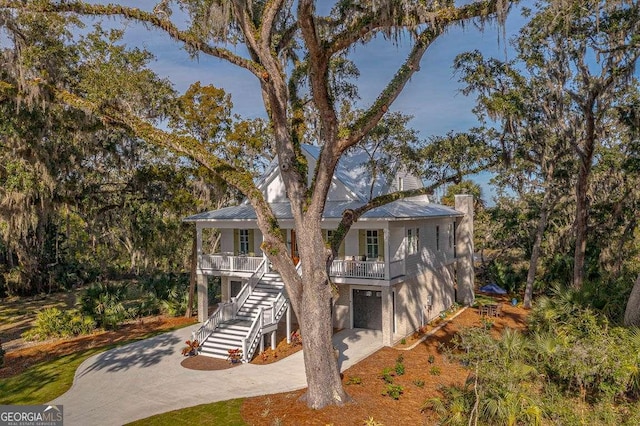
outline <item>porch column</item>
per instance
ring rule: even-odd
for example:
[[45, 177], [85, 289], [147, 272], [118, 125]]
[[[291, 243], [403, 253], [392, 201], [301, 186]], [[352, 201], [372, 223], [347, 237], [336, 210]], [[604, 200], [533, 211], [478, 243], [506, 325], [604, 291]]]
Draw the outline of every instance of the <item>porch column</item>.
[[474, 246], [473, 242], [474, 224], [473, 195], [462, 194], [460, 195], [455, 195], [455, 209], [465, 214], [457, 225], [456, 234], [457, 274], [457, 288], [456, 301], [461, 304], [466, 305], [471, 305], [474, 300]]
[[203, 324], [208, 318], [208, 283], [207, 276], [203, 274], [197, 274], [197, 297], [198, 317], [198, 321]]
[[273, 331], [272, 333], [271, 331], [271, 349], [275, 351], [277, 345], [276, 332], [277, 331]]
[[387, 346], [391, 346], [393, 342], [393, 313], [393, 302], [392, 291], [391, 287], [386, 286], [381, 288], [382, 317], [382, 333], [383, 345]]
[[200, 257], [202, 254], [202, 225], [196, 222], [196, 253], [198, 256], [198, 266], [200, 266]]
[[387, 221], [386, 227], [383, 229], [383, 233], [384, 253], [385, 253], [384, 260], [384, 266], [385, 270], [384, 275], [385, 280], [390, 280], [390, 259], [391, 255], [390, 250], [390, 232], [388, 228], [389, 225]]

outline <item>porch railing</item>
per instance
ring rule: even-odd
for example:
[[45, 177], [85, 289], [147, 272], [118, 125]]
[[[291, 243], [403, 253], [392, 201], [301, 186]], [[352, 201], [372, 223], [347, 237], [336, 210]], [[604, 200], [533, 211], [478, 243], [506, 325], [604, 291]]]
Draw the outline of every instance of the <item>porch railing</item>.
[[330, 268], [330, 276], [338, 277], [372, 279], [385, 279], [385, 261], [369, 261], [347, 260], [334, 260]]
[[280, 293], [277, 298], [272, 304], [272, 306], [263, 310], [263, 321], [262, 325], [265, 326], [279, 322], [284, 312], [284, 308], [287, 306], [288, 302], [287, 298], [285, 297], [283, 293]]
[[258, 283], [264, 274], [266, 261], [264, 258], [260, 258], [261, 262], [255, 268], [252, 275], [249, 279], [244, 285], [236, 296], [231, 298], [232, 302], [234, 305], [234, 317], [238, 311], [243, 305], [251, 294]]
[[[200, 256], [199, 265], [201, 269], [234, 272], [253, 272], [264, 269], [264, 257], [235, 256], [230, 254], [209, 254]], [[335, 260], [334, 260], [330, 268], [330, 275], [334, 277], [338, 277], [368, 279], [385, 279], [385, 272], [386, 266], [384, 261]], [[405, 274], [404, 259], [391, 261], [389, 265], [389, 278], [394, 278]]]
[[211, 335], [220, 324], [233, 318], [235, 314], [233, 303], [229, 302], [230, 303], [220, 303], [218, 307], [200, 327], [192, 333], [192, 340], [196, 340], [201, 344]]
[[264, 274], [266, 260], [260, 257], [261, 261], [254, 270], [252, 275], [242, 288], [236, 297], [231, 298], [231, 302], [224, 303], [220, 303], [218, 307], [200, 327], [192, 333], [192, 340], [197, 340], [201, 344], [211, 335], [220, 324], [235, 318], [239, 310], [251, 294], [253, 290]]
[[209, 270], [216, 270], [234, 272], [254, 272], [259, 266], [264, 259], [263, 257], [248, 256], [242, 255], [237, 256], [232, 254], [223, 254], [206, 254], [200, 255], [198, 264], [200, 269]]
[[249, 329], [245, 338], [242, 342], [242, 362], [246, 363], [250, 361], [259, 343], [259, 339], [262, 338], [263, 309], [260, 306], [258, 314], [252, 323], [250, 329]]

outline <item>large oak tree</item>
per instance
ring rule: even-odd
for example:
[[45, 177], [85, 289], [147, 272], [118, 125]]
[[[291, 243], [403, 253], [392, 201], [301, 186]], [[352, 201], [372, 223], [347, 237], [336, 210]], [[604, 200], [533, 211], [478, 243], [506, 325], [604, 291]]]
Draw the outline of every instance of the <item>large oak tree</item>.
[[[27, 10], [34, 13], [72, 13], [84, 15], [116, 16], [139, 22], [163, 32], [195, 55], [206, 55], [219, 58], [247, 71], [259, 82], [265, 110], [269, 118], [281, 174], [290, 200], [299, 246], [302, 275], [297, 272], [282, 238], [278, 222], [248, 171], [222, 158], [191, 135], [180, 133], [168, 133], [132, 113], [117, 99], [92, 98], [58, 88], [59, 99], [70, 105], [103, 117], [110, 123], [131, 129], [139, 137], [179, 152], [195, 160], [245, 195], [256, 211], [258, 225], [264, 235], [263, 250], [281, 274], [304, 337], [304, 357], [308, 388], [305, 398], [309, 406], [317, 408], [332, 404], [342, 404], [349, 399], [342, 386], [331, 344], [332, 327], [330, 306], [334, 293], [327, 271], [327, 266], [352, 223], [368, 210], [403, 196], [416, 195], [424, 191], [408, 191], [374, 199], [358, 210], [346, 212], [328, 250], [320, 228], [321, 217], [337, 163], [348, 149], [359, 144], [380, 121], [415, 73], [419, 71], [422, 58], [429, 46], [449, 28], [477, 18], [483, 21], [494, 16], [504, 19], [508, 4], [506, 0], [477, 1], [456, 7], [453, 1], [406, 0], [354, 1], [337, 1], [329, 16], [318, 16], [313, 0], [288, 1], [204, 0], [160, 1], [152, 12], [117, 4], [99, 5], [78, 1], [38, 1], [30, 2], [1, 0], [0, 7]], [[354, 120], [345, 122], [339, 116], [333, 67], [336, 61], [353, 50], [356, 45], [368, 42], [379, 35], [395, 41], [402, 39], [411, 44], [410, 52], [393, 77], [372, 104]], [[310, 126], [305, 110], [314, 109], [321, 151], [310, 184], [307, 178], [307, 165], [300, 149], [305, 133]], [[189, 16], [190, 25], [185, 29], [171, 21], [172, 13], [178, 8]], [[229, 44], [243, 44], [244, 49], [230, 49]]]

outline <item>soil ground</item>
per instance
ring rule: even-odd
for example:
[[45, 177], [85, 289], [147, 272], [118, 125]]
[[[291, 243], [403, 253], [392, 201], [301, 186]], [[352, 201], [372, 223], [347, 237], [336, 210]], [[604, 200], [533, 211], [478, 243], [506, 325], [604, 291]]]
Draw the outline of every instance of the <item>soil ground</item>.
[[[432, 425], [437, 423], [437, 416], [429, 410], [421, 412], [421, 408], [429, 398], [441, 396], [438, 387], [464, 383], [470, 372], [458, 363], [449, 362], [443, 355], [439, 345], [448, 343], [460, 327], [479, 326], [483, 325], [477, 308], [468, 308], [414, 348], [409, 350], [385, 347], [343, 373], [343, 384], [354, 402], [341, 407], [330, 407], [320, 410], [312, 410], [299, 400], [305, 390], [279, 394], [266, 395], [245, 400], [241, 411], [244, 420], [251, 425], [362, 425], [371, 418], [382, 425]], [[502, 317], [490, 318], [493, 322], [492, 333], [499, 334], [506, 328], [524, 329], [527, 311], [519, 307], [505, 305]], [[394, 384], [402, 386], [403, 392], [397, 401], [383, 394], [386, 384], [381, 378], [383, 368], [394, 369], [397, 360], [402, 354], [406, 372], [402, 375], [393, 377]], [[434, 363], [429, 363], [432, 354]]]

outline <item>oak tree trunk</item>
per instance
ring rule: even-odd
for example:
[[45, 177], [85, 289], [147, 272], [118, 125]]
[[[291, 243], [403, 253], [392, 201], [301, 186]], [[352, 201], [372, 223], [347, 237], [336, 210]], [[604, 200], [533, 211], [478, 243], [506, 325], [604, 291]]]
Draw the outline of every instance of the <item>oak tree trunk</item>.
[[[524, 296], [523, 306], [527, 309], [531, 308], [533, 293], [533, 287], [540, 255], [542, 242], [547, 224], [549, 214], [555, 203], [555, 198], [552, 194], [551, 185], [547, 185], [543, 198], [541, 208], [538, 224], [536, 231], [534, 243], [532, 249], [530, 262]], [[548, 165], [545, 175], [545, 181], [551, 183], [555, 169], [553, 165]]]
[[584, 281], [584, 270], [586, 246], [588, 215], [588, 200], [587, 196], [588, 176], [587, 166], [581, 162], [580, 170], [576, 185], [576, 216], [574, 224], [576, 237], [575, 242], [574, 260], [573, 289], [581, 289]]
[[329, 405], [342, 405], [350, 400], [343, 387], [337, 362], [332, 345], [333, 325], [331, 312], [332, 296], [332, 288], [327, 271], [326, 260], [327, 253], [320, 228], [319, 222], [308, 224], [309, 220], [302, 229], [298, 228], [299, 244], [299, 250], [302, 261], [304, 289], [301, 300], [300, 311], [295, 313], [301, 318], [300, 324], [303, 343], [303, 350], [308, 389], [306, 393], [302, 398], [312, 409], [319, 409]]
[[633, 326], [640, 327], [640, 276], [639, 274], [632, 289], [626, 308], [625, 312], [624, 321], [625, 326]]
[[547, 224], [549, 211], [548, 201], [549, 195], [548, 196], [549, 190], [547, 190], [544, 197], [535, 237], [534, 243], [532, 249], [530, 262], [524, 296], [523, 306], [527, 309], [531, 308], [533, 293], [533, 289], [541, 248], [542, 241]]

